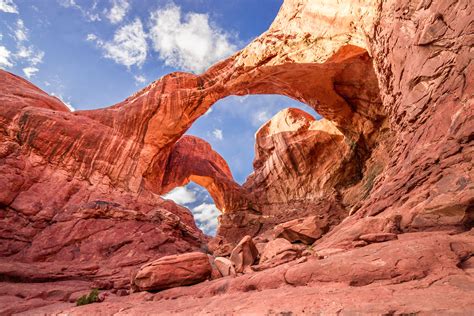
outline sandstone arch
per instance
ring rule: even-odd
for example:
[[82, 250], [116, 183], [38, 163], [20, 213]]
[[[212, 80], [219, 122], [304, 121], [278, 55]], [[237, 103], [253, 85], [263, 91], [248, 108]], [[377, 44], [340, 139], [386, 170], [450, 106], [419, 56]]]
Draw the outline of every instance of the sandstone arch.
[[[330, 24], [331, 16], [338, 16], [341, 23], [337, 31], [308, 18], [319, 8], [307, 0], [302, 7], [285, 6], [269, 30], [241, 51], [212, 67], [202, 75], [175, 73], [165, 76], [122, 102], [107, 108], [92, 111], [62, 112], [53, 113], [36, 109], [36, 102], [23, 103], [16, 111], [8, 111], [1, 114], [7, 124], [7, 129], [20, 131], [16, 135], [28, 160], [38, 157], [73, 177], [90, 183], [92, 187], [109, 186], [140, 196], [143, 192], [160, 193], [172, 188], [170, 177], [165, 178], [170, 169], [166, 167], [173, 155], [176, 143], [196, 119], [203, 114], [218, 100], [230, 95], [273, 93], [282, 94], [306, 103], [332, 122], [352, 149], [344, 159], [358, 161], [358, 182], [362, 177], [362, 170], [383, 125], [385, 116], [379, 95], [377, 78], [364, 39], [373, 19], [374, 7], [361, 3], [352, 7], [346, 18], [341, 18], [339, 6], [321, 4], [328, 19], [325, 23]], [[211, 188], [217, 204], [227, 211], [246, 210], [262, 212], [255, 198], [246, 198], [248, 189], [206, 176], [188, 174], [181, 182], [185, 183], [192, 177]], [[215, 183], [227, 183], [225, 187], [232, 187], [231, 194], [221, 195]], [[14, 196], [19, 188], [6, 184], [6, 196]], [[329, 195], [341, 209], [339, 192]], [[8, 96], [12, 91], [5, 88], [2, 92]], [[344, 190], [345, 184], [332, 183]], [[4, 75], [5, 83], [12, 79]], [[7, 182], [17, 178], [13, 175]], [[351, 206], [354, 201], [344, 203]], [[301, 22], [308, 19], [308, 24]]]
[[185, 135], [174, 145], [165, 168], [162, 188], [160, 193], [164, 194], [177, 187], [185, 185], [192, 181], [201, 186], [207, 189], [218, 209], [225, 213], [226, 211], [238, 209], [246, 209], [252, 205], [247, 198], [247, 192], [233, 180], [232, 174], [225, 160], [216, 152], [211, 147], [208, 143], [197, 137]]
[[[347, 156], [363, 163], [361, 178], [349, 185], [339, 187], [333, 197], [348, 217], [314, 244], [316, 252], [349, 251], [328, 261], [335, 263], [349, 259], [348, 270], [355, 264], [365, 267], [363, 280], [393, 279], [394, 271], [406, 285], [416, 275], [427, 288], [444, 284], [455, 273], [464, 278], [472, 265], [472, 232], [462, 232], [471, 229], [474, 197], [472, 158], [474, 122], [473, 118], [472, 7], [468, 1], [403, 1], [399, 0], [334, 2], [311, 0], [286, 0], [272, 28], [243, 50], [200, 76], [180, 73], [169, 74], [123, 102], [106, 109], [71, 113], [57, 100], [13, 75], [0, 70], [0, 196], [1, 224], [0, 266], [3, 279], [30, 282], [49, 280], [81, 280], [91, 287], [91, 280], [107, 283], [107, 287], [122, 288], [128, 285], [130, 271], [154, 257], [200, 249], [208, 241], [196, 227], [188, 210], [158, 197], [164, 181], [164, 171], [177, 141], [197, 117], [205, 113], [216, 100], [231, 94], [277, 92], [304, 101], [336, 125], [346, 146], [357, 149]], [[405, 258], [408, 265], [396, 260], [384, 271], [379, 270], [380, 257], [366, 256], [366, 250], [351, 252], [352, 248], [361, 246], [360, 235], [387, 232], [416, 232], [376, 248], [391, 260], [396, 256], [388, 249], [404, 250], [408, 245], [412, 251]], [[223, 237], [234, 238], [240, 233], [260, 233], [266, 216], [247, 212], [228, 212], [221, 226]], [[353, 281], [359, 286], [360, 276], [347, 279], [330, 272], [319, 281]], [[309, 263], [294, 269], [314, 276], [327, 267], [324, 263], [314, 270]], [[437, 258], [432, 254], [441, 254], [434, 265], [432, 260], [417, 268], [418, 257]], [[275, 285], [251, 276], [257, 289]], [[287, 286], [286, 270], [281, 269], [281, 284]], [[295, 279], [293, 284], [307, 285], [309, 279]], [[316, 87], [327, 89], [328, 95], [322, 94]], [[273, 277], [274, 269], [266, 274]]]

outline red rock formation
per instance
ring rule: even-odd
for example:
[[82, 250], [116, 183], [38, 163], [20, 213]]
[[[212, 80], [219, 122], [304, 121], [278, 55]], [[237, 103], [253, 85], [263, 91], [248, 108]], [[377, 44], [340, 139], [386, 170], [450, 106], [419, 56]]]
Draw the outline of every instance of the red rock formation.
[[[11, 300], [16, 293], [22, 297], [30, 297], [27, 286], [22, 283], [45, 282], [45, 289], [53, 289], [58, 283], [63, 289], [63, 299], [67, 301], [74, 292], [90, 287], [125, 289], [129, 287], [129, 274], [142, 264], [165, 255], [192, 251], [200, 248], [205, 241], [203, 234], [197, 229], [190, 211], [143, 189], [136, 192], [116, 188], [108, 177], [96, 170], [118, 170], [121, 159], [114, 160], [113, 148], [106, 146], [107, 140], [115, 139], [125, 147], [127, 142], [111, 129], [75, 113], [71, 113], [60, 101], [49, 96], [26, 81], [0, 70], [0, 278], [4, 281], [21, 283], [9, 284], [5, 287], [15, 290], [4, 293]], [[38, 299], [33, 305], [50, 304], [49, 300]], [[74, 281], [84, 285], [77, 289]], [[25, 303], [23, 308], [30, 306]]]
[[316, 216], [309, 216], [311, 217], [302, 218], [294, 220], [284, 223], [278, 225], [274, 227], [273, 233], [275, 238], [284, 238], [293, 243], [296, 242], [301, 242], [305, 244], [312, 244], [326, 233], [328, 229], [327, 223], [322, 222], [320, 218]]
[[252, 240], [251, 236], [245, 236], [237, 245], [232, 251], [230, 255], [230, 260], [235, 268], [235, 272], [240, 273], [245, 272], [250, 270], [250, 266], [253, 265], [257, 258], [259, 253]]
[[259, 263], [260, 267], [263, 264], [274, 266], [282, 264], [293, 260], [299, 257], [301, 251], [295, 245], [291, 244], [288, 240], [281, 238], [276, 238], [266, 244], [261, 254]]
[[[260, 204], [284, 204], [288, 204], [300, 201], [307, 203], [320, 200], [331, 194], [336, 185], [344, 181], [345, 172], [341, 172], [343, 161], [350, 158], [350, 147], [345, 143], [343, 134], [330, 122], [324, 119], [317, 121], [310, 115], [298, 109], [290, 108], [281, 111], [259, 129], [256, 136], [254, 171], [244, 186], [256, 196]], [[344, 166], [347, 171], [347, 178], [352, 177], [357, 170], [348, 166]]]
[[[227, 277], [188, 288], [172, 289], [156, 295], [132, 295], [127, 312], [146, 313], [159, 307], [159, 311], [269, 313], [277, 312], [378, 313], [446, 312], [467, 313], [473, 309], [471, 259], [474, 249], [472, 229], [474, 197], [472, 164], [474, 123], [473, 118], [472, 7], [468, 1], [409, 1], [405, 0], [334, 2], [314, 0], [286, 0], [272, 27], [244, 49], [200, 75], [177, 73], [167, 75], [124, 101], [107, 109], [70, 113], [57, 101], [16, 77], [0, 72], [0, 180], [2, 279], [21, 282], [78, 280], [103, 282], [102, 288], [123, 286], [123, 272], [165, 254], [196, 250], [204, 239], [195, 227], [189, 212], [154, 195], [202, 175], [225, 213], [222, 217], [216, 244], [229, 252], [242, 235], [263, 235], [277, 223], [312, 214], [328, 218], [331, 230], [313, 244], [315, 256], [235, 278]], [[328, 123], [314, 123], [306, 114], [286, 111], [289, 120], [277, 118], [263, 127], [258, 136], [256, 170], [245, 186], [245, 207], [235, 201], [240, 188], [232, 189], [230, 199], [221, 190], [233, 181], [221, 162], [212, 170], [210, 159], [220, 161], [214, 153], [184, 152], [186, 140], [174, 145], [193, 122], [221, 97], [253, 93], [278, 93], [303, 101], [324, 116]], [[15, 309], [8, 305], [7, 312], [29, 308], [16, 299], [48, 293], [7, 284], [3, 301], [15, 301]], [[202, 168], [194, 165], [191, 173], [176, 169], [176, 180], [166, 175], [170, 165], [189, 163], [188, 157], [198, 157]], [[93, 312], [104, 308], [119, 311], [124, 301], [105, 301], [105, 305], [84, 307], [81, 312]], [[60, 292], [70, 298], [71, 290]], [[163, 298], [179, 298], [171, 303]], [[66, 307], [52, 309], [70, 312]], [[288, 126], [289, 133], [278, 133]], [[143, 303], [151, 298], [160, 302]], [[336, 146], [331, 141], [337, 135]]]
[[416, 313], [441, 314], [447, 313], [469, 314], [474, 307], [472, 296], [472, 274], [466, 274], [469, 269], [467, 263], [465, 270], [458, 265], [474, 246], [472, 232], [453, 235], [436, 232], [419, 232], [400, 235], [399, 240], [373, 244], [360, 248], [332, 255], [324, 259], [310, 258], [304, 262], [295, 261], [260, 272], [243, 275], [235, 278], [229, 277], [202, 283], [194, 286], [170, 289], [156, 294], [143, 293], [107, 300], [103, 303], [88, 305], [79, 309], [62, 305], [58, 305], [52, 308], [41, 308], [32, 311], [38, 313], [50, 312], [78, 314], [82, 313], [95, 314], [105, 310], [115, 313], [126, 307], [126, 313], [137, 314], [146, 314], [154, 311], [197, 314], [201, 313], [216, 314], [247, 314], [284, 313], [292, 312], [297, 314], [312, 313], [334, 314], [339, 312], [343, 314], [368, 313], [385, 314], [389, 313], [402, 314]]
[[244, 185], [245, 191], [250, 199], [253, 210], [258, 209], [259, 213], [246, 211], [244, 208], [236, 209], [240, 212], [231, 212], [221, 216], [217, 239], [211, 243], [211, 248], [221, 254], [226, 253], [226, 241], [235, 244], [246, 234], [255, 235], [268, 229], [272, 229], [274, 225], [307, 215], [318, 215], [319, 225], [326, 227], [326, 231], [347, 216], [348, 211], [344, 209], [340, 196], [342, 189], [359, 182], [362, 165], [356, 158], [357, 152], [347, 144], [347, 138], [327, 119], [317, 120], [307, 113], [298, 109], [290, 108], [281, 111], [259, 129], [256, 135], [254, 170]]
[[184, 286], [199, 283], [209, 278], [211, 274], [211, 266], [207, 255], [203, 253], [195, 252], [185, 254], [169, 256], [161, 258], [155, 261], [150, 262], [141, 267], [132, 278], [132, 287], [138, 290], [160, 290], [180, 286]]
[[341, 244], [347, 244], [351, 237], [343, 238], [344, 233], [368, 218], [388, 219], [399, 216], [401, 231], [468, 229], [473, 225], [474, 190], [472, 169], [474, 118], [473, 96], [474, 92], [472, 58], [467, 55], [473, 44], [468, 25], [472, 25], [473, 8], [465, 1], [428, 1], [415, 5], [407, 1], [391, 1], [384, 3], [379, 12], [379, 21], [374, 27], [373, 36], [369, 37], [381, 88], [381, 94], [385, 111], [390, 114], [390, 127], [394, 134], [390, 151], [390, 158], [384, 171], [372, 181], [373, 188], [367, 198], [356, 206], [357, 213], [346, 221], [332, 234], [328, 234], [321, 242], [321, 248], [330, 243], [334, 245], [338, 239]]
[[215, 264], [222, 276], [235, 276], [236, 274], [235, 269], [232, 263], [229, 259], [222, 257], [219, 257], [215, 258]]
[[169, 157], [165, 169], [161, 192], [162, 194], [167, 192], [176, 187], [183, 186], [192, 181], [207, 189], [214, 201], [217, 207], [224, 213], [228, 210], [245, 209], [249, 203], [246, 197], [247, 193], [234, 181], [230, 170], [226, 162], [219, 154], [212, 150], [211, 146], [206, 142], [194, 136], [185, 135], [175, 144]]

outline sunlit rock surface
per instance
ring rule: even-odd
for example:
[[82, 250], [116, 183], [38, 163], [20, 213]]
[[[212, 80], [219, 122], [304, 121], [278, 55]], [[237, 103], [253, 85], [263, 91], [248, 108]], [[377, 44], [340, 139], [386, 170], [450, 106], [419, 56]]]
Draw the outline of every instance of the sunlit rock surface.
[[[0, 71], [0, 126], [1, 288], [2, 314], [23, 311], [41, 313], [128, 313], [145, 314], [156, 310], [189, 314], [210, 313], [418, 313], [468, 313], [474, 309], [472, 260], [474, 241], [472, 230], [474, 191], [472, 166], [474, 122], [473, 118], [472, 7], [468, 1], [350, 1], [286, 0], [270, 29], [239, 52], [200, 75], [173, 72], [115, 106], [99, 110], [70, 113], [62, 103], [13, 75]], [[238, 270], [246, 273], [186, 287], [173, 288], [156, 294], [143, 292], [125, 297], [115, 297], [119, 290], [128, 288], [130, 272], [165, 255], [206, 250], [207, 240], [196, 227], [189, 211], [158, 196], [199, 176], [223, 212], [217, 237], [207, 244], [217, 254], [228, 255], [243, 236], [249, 235], [261, 250], [273, 239], [271, 235], [274, 225], [310, 215], [319, 217], [329, 230], [306, 250], [305, 256], [277, 266]], [[226, 95], [279, 93], [307, 103], [325, 118], [317, 122], [305, 113], [290, 109], [278, 114], [257, 132], [255, 170], [243, 187], [236, 185], [219, 155], [209, 151], [203, 141], [180, 138], [195, 120]], [[94, 286], [112, 293], [103, 303], [77, 308], [64, 303], [75, 296], [70, 281], [80, 282], [77, 292]], [[175, 160], [177, 166], [188, 164], [190, 172], [166, 167]], [[194, 156], [200, 165], [187, 161]], [[43, 282], [39, 289], [34, 282]]]

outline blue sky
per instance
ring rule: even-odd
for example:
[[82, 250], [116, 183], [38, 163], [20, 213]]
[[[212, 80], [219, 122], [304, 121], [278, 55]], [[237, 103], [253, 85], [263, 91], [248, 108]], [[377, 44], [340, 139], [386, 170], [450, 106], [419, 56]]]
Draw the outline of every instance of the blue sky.
[[[104, 107], [118, 102], [165, 74], [176, 71], [202, 72], [209, 66], [242, 48], [268, 28], [284, 0], [177, 0], [173, 1], [151, 0], [29, 0], [0, 0], [0, 67], [28, 79], [47, 92], [60, 98], [74, 110], [83, 110]], [[254, 134], [258, 128], [280, 110], [287, 107], [299, 107], [315, 115], [309, 107], [283, 96], [264, 95], [260, 96], [229, 97], [219, 101], [208, 113], [197, 121], [188, 132], [206, 140], [226, 159], [237, 182], [243, 183], [252, 170], [252, 162], [254, 155]], [[173, 192], [170, 197], [191, 209], [205, 233], [213, 234], [215, 230], [217, 211], [206, 191], [196, 185], [190, 185]]]

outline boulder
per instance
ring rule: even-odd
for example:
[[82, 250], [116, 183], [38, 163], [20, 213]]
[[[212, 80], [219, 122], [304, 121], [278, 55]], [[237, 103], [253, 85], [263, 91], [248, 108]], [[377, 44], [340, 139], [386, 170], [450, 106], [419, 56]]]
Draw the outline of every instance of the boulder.
[[229, 259], [222, 257], [217, 257], [214, 262], [215, 265], [223, 277], [228, 276], [230, 276], [228, 275], [235, 276], [236, 274], [235, 269], [232, 263]]
[[260, 258], [260, 264], [265, 263], [270, 263], [274, 266], [279, 265], [298, 258], [301, 254], [300, 248], [293, 245], [287, 240], [283, 238], [278, 238], [269, 242], [268, 242], [264, 248]]
[[277, 225], [274, 229], [274, 238], [284, 238], [290, 242], [301, 242], [307, 244], [311, 244], [322, 236], [327, 230], [327, 226], [323, 224], [319, 224], [317, 216], [308, 216], [310, 217], [301, 218], [293, 220]]
[[243, 272], [250, 271], [250, 267], [255, 261], [258, 256], [258, 251], [253, 242], [251, 236], [247, 235], [242, 239], [239, 243], [232, 251], [230, 258], [230, 260], [234, 266], [237, 273], [241, 273]]
[[221, 278], [223, 275], [218, 268], [215, 262], [215, 258], [211, 255], [208, 255], [210, 266], [211, 264], [211, 270], [212, 268], [210, 279], [213, 280]]
[[138, 290], [161, 290], [175, 287], [195, 284], [204, 281], [210, 277], [212, 270], [207, 254], [194, 252], [184, 254], [167, 256], [143, 265], [132, 279], [132, 287]]

